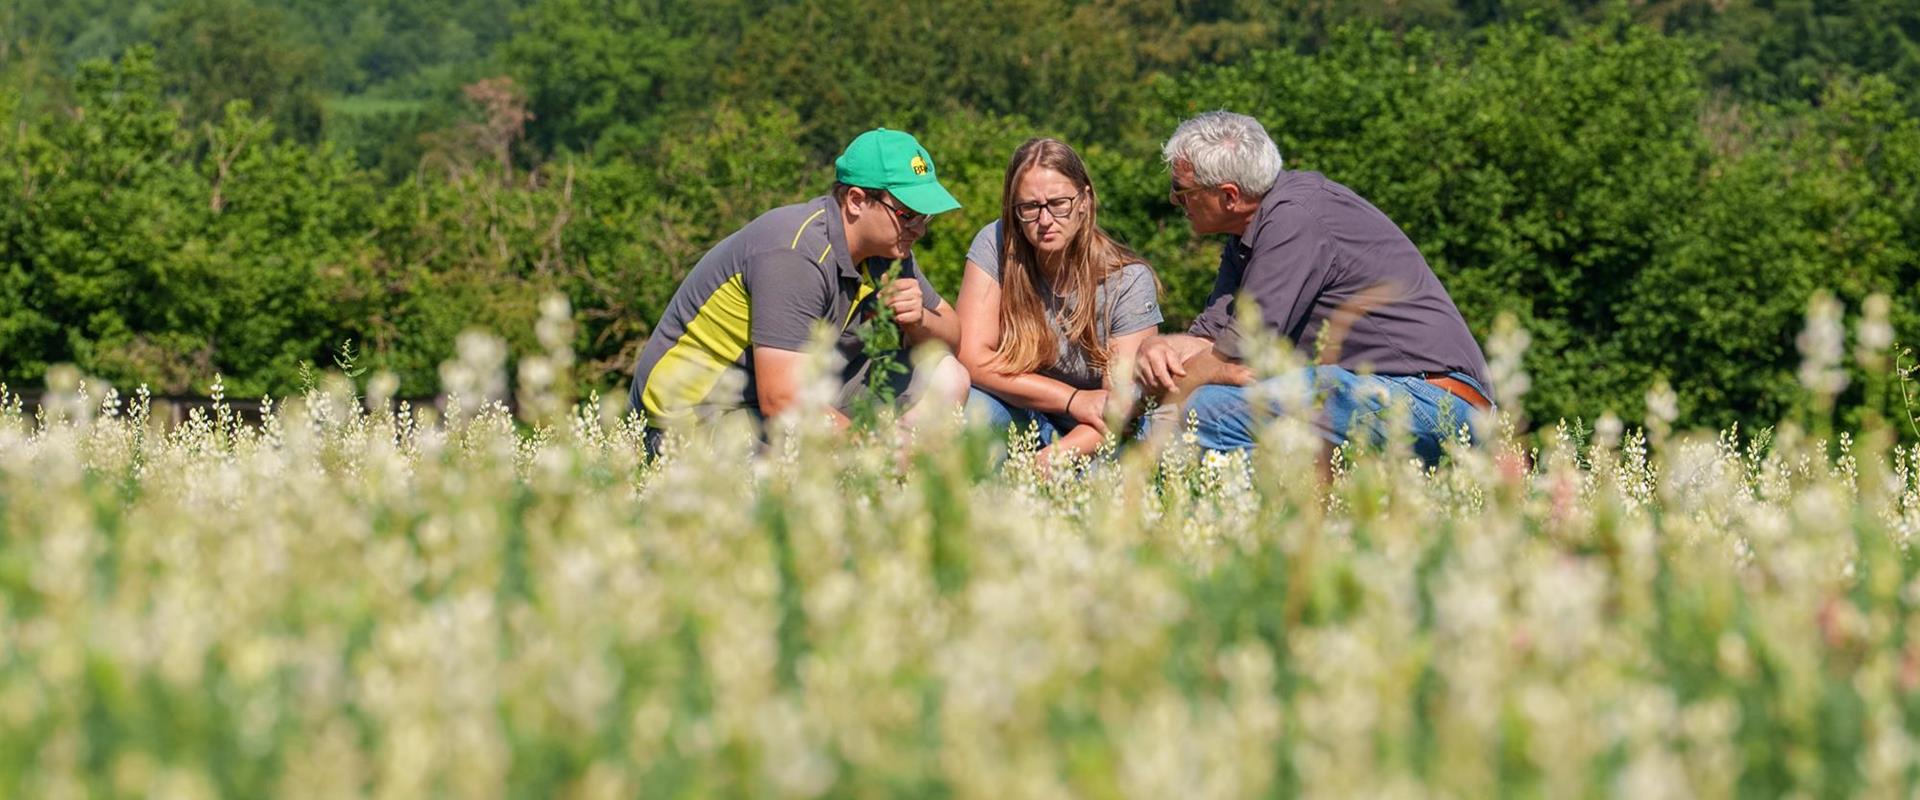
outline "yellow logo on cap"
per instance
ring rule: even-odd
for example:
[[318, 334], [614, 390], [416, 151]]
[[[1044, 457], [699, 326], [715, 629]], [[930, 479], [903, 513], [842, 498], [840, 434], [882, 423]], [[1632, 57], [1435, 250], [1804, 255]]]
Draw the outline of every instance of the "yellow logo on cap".
[[927, 174], [929, 168], [927, 163], [920, 155], [915, 155], [910, 162], [911, 169], [917, 175], [922, 175]]

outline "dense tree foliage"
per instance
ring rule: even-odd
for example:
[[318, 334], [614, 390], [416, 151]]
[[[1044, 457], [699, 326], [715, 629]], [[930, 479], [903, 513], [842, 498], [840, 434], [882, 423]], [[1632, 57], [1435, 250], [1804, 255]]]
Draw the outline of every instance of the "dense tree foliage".
[[[1157, 144], [1183, 115], [1220, 106], [1255, 114], [1273, 130], [1289, 163], [1350, 184], [1398, 220], [1427, 255], [1480, 336], [1511, 312], [1533, 333], [1531, 410], [1541, 418], [1635, 411], [1652, 380], [1670, 380], [1690, 423], [1768, 422], [1793, 413], [1794, 337], [1811, 294], [1827, 287], [1854, 307], [1870, 292], [1894, 296], [1896, 330], [1911, 334], [1920, 308], [1920, 113], [1920, 14], [1895, 1], [1668, 0], [1623, 10], [1607, 4], [1445, 0], [1381, 3], [956, 0], [943, 4], [618, 0], [155, 0], [21, 0], [0, 13], [0, 352], [0, 381], [31, 384], [62, 360], [122, 384], [197, 391], [219, 371], [233, 393], [283, 392], [349, 338], [367, 366], [395, 371], [407, 393], [431, 393], [456, 332], [475, 324], [525, 339], [543, 293], [566, 292], [578, 313], [581, 380], [615, 386], [678, 280], [705, 248], [757, 213], [825, 190], [832, 153], [852, 134], [880, 123], [917, 132], [966, 208], [937, 221], [920, 249], [937, 287], [951, 296], [971, 233], [996, 215], [1004, 160], [1030, 134], [1062, 135], [1088, 155], [1101, 189], [1103, 223], [1155, 263], [1173, 323], [1193, 313], [1208, 288], [1218, 242], [1195, 239], [1167, 203]], [[1850, 406], [1876, 402], [1857, 379]]]

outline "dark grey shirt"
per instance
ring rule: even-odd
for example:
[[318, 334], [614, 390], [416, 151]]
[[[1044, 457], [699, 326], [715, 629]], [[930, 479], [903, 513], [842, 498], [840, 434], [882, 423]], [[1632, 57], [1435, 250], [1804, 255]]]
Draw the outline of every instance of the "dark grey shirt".
[[[1242, 236], [1230, 239], [1224, 247], [1214, 290], [1188, 332], [1215, 340], [1217, 348], [1228, 357], [1240, 356], [1234, 303], [1243, 298], [1255, 301], [1268, 328], [1296, 343], [1303, 354], [1356, 371], [1387, 375], [1460, 372], [1489, 390], [1485, 358], [1453, 302], [1413, 243], [1384, 213], [1346, 187], [1316, 172], [1283, 171]], [[1325, 351], [1318, 348], [1323, 331], [1330, 332]]]
[[[649, 425], [659, 427], [686, 419], [698, 419], [742, 407], [758, 409], [758, 398], [751, 352], [754, 346], [797, 351], [804, 348], [818, 325], [838, 333], [837, 348], [852, 373], [865, 361], [862, 331], [875, 323], [877, 279], [889, 264], [879, 257], [858, 265], [852, 260], [838, 205], [830, 195], [769, 211], [715, 245], [694, 266], [671, 299], [638, 358], [630, 396], [633, 406], [646, 412]], [[938, 308], [941, 299], [909, 254], [900, 275], [919, 280], [925, 308]]]

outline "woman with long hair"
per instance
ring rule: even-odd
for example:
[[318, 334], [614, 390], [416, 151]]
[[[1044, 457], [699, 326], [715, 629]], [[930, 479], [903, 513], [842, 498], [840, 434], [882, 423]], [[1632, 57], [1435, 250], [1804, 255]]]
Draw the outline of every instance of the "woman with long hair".
[[1042, 467], [1065, 455], [1091, 453], [1105, 436], [1112, 366], [1131, 359], [1141, 342], [1155, 333], [1161, 320], [1156, 275], [1136, 254], [1103, 231], [1098, 224], [1099, 199], [1084, 163], [1073, 149], [1054, 138], [1034, 138], [1017, 148], [1006, 171], [1000, 219], [980, 230], [970, 249], [957, 305], [961, 329], [959, 358], [974, 384], [968, 403], [970, 412], [997, 428], [1038, 426], [1043, 442]]

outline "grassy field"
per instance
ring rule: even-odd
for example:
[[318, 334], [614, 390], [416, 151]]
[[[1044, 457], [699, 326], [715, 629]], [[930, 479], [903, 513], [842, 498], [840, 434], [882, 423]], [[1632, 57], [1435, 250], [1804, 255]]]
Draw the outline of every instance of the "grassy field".
[[[141, 404], [60, 374], [39, 417], [0, 411], [0, 797], [845, 797], [1908, 796], [1919, 786], [1913, 728], [1920, 709], [1920, 589], [1909, 544], [1920, 515], [1919, 456], [1879, 428], [1827, 441], [1787, 425], [1758, 437], [1668, 434], [1656, 394], [1647, 437], [1608, 419], [1592, 435], [1561, 429], [1526, 447], [1507, 435], [1426, 473], [1400, 451], [1353, 457], [1327, 487], [1315, 480], [1316, 442], [1297, 419], [1276, 420], [1249, 461], [1203, 457], [1179, 438], [1043, 479], [1022, 447], [996, 466], [987, 436], [934, 418], [907, 442], [798, 429], [761, 454], [743, 430], [679, 444], [658, 464], [642, 463], [638, 431], [612, 407], [565, 401], [561, 350], [520, 361], [521, 421], [494, 405], [387, 412], [379, 378], [359, 392], [336, 377], [249, 425], [220, 409], [167, 431], [148, 423]], [[500, 397], [502, 348], [474, 337], [442, 377], [472, 398]]]

